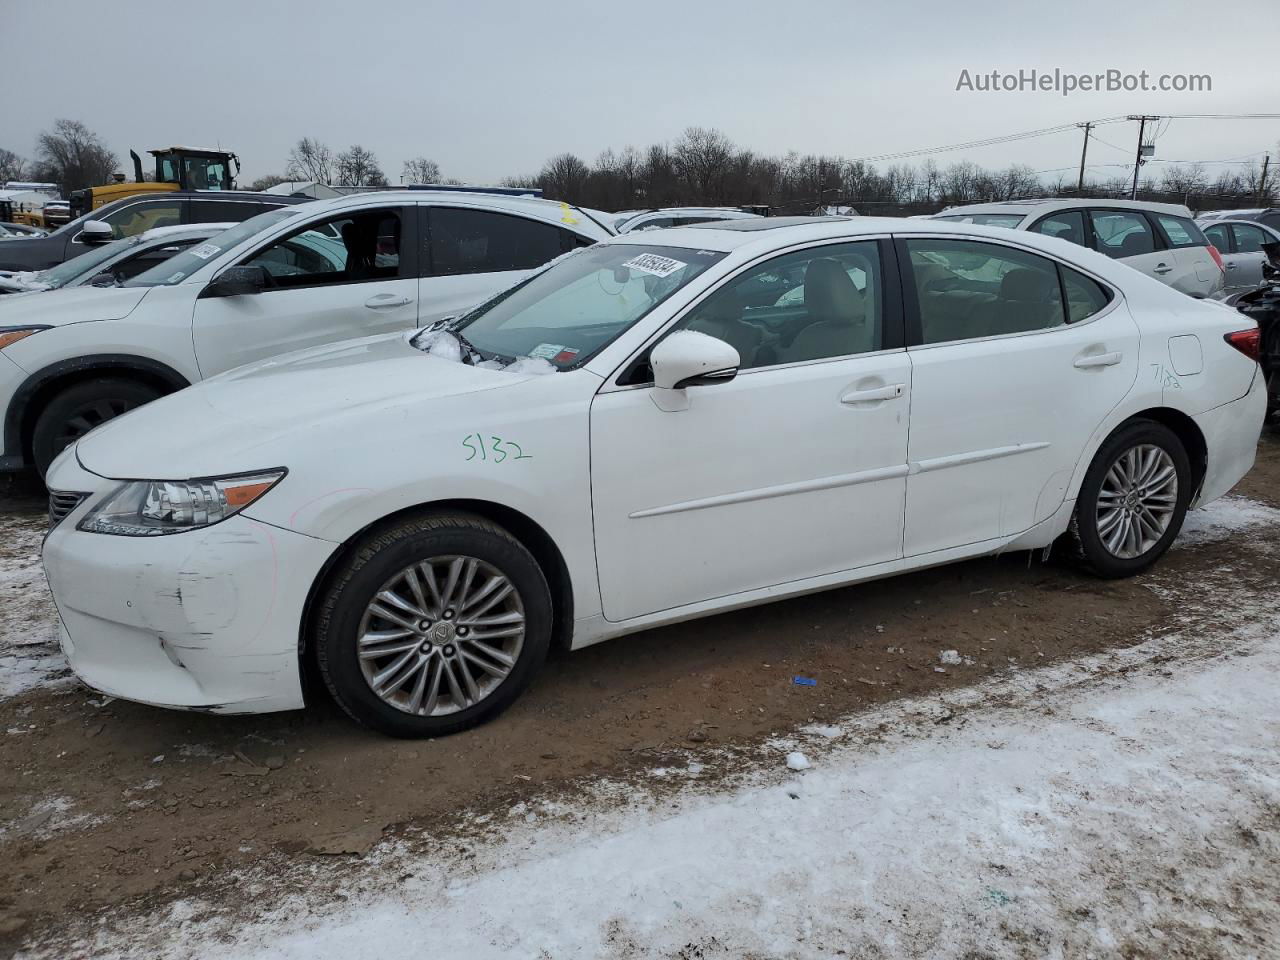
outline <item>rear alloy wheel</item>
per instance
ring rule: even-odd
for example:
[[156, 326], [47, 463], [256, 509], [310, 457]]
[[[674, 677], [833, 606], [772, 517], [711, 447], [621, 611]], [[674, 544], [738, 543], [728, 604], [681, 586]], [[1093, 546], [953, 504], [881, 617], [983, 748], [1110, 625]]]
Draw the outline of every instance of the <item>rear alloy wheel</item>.
[[102, 378], [79, 383], [57, 394], [45, 407], [36, 421], [32, 435], [33, 462], [42, 479], [52, 462], [62, 450], [105, 422], [158, 398], [161, 394], [153, 388], [136, 381], [117, 378]]
[[548, 586], [533, 556], [506, 531], [478, 517], [448, 515], [411, 520], [367, 541], [337, 574], [321, 605], [314, 644], [321, 671], [336, 700], [357, 720], [384, 733], [405, 737], [433, 736], [462, 730], [496, 715], [517, 697], [547, 653], [551, 628], [551, 604]]
[[1085, 562], [1100, 576], [1111, 578], [1128, 576], [1147, 570], [1167, 550], [1181, 528], [1190, 497], [1191, 465], [1180, 439], [1168, 428], [1152, 421], [1136, 421], [1123, 427], [1103, 444], [1086, 475], [1077, 504], [1073, 528]]

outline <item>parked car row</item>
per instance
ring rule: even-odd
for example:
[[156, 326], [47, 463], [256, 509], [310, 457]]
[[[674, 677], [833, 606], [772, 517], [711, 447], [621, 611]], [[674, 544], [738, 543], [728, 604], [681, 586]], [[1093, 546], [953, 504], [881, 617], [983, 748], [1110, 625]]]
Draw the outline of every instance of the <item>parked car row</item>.
[[[171, 707], [230, 713], [301, 708], [308, 672], [358, 721], [397, 737], [448, 734], [495, 716], [524, 690], [553, 644], [574, 648], [659, 625], [1007, 549], [1043, 549], [1068, 532], [1094, 572], [1112, 578], [1148, 569], [1176, 537], [1186, 510], [1222, 495], [1251, 467], [1265, 406], [1256, 326], [1220, 303], [1193, 299], [1051, 229], [1006, 230], [967, 222], [857, 218], [748, 218], [615, 235], [586, 211], [544, 201], [384, 192], [266, 212], [120, 285], [14, 298], [0, 310], [31, 314], [0, 338], [7, 456], [48, 465], [52, 525], [42, 552], [71, 666], [89, 684], [110, 694]], [[1119, 210], [1035, 211], [1092, 232], [1089, 245], [1125, 249], [1148, 237], [1174, 265], [1185, 224]], [[197, 380], [203, 381], [86, 433], [95, 420]]]
[[968, 205], [943, 211], [932, 219], [950, 222], [969, 223], [1029, 231], [1062, 238], [1122, 262], [1193, 297], [1207, 298], [1220, 296], [1224, 289], [1225, 264], [1220, 251], [1208, 240], [1185, 206], [1135, 201], [1103, 200], [1045, 199]]

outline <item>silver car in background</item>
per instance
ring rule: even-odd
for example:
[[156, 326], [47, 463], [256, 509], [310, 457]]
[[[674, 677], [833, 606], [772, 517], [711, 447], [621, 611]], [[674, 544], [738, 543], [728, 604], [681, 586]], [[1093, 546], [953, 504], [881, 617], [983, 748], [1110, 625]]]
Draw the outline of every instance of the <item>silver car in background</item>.
[[1263, 282], [1262, 268], [1266, 258], [1262, 244], [1280, 242], [1280, 230], [1266, 224], [1251, 220], [1231, 218], [1205, 219], [1197, 220], [1204, 234], [1221, 254], [1225, 267], [1225, 285], [1221, 295], [1227, 296], [1255, 289]]

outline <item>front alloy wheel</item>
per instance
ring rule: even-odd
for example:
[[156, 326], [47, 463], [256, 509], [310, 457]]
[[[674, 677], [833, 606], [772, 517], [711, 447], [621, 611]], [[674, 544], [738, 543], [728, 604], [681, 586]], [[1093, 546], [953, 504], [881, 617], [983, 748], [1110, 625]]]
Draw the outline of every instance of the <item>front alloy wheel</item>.
[[413, 563], [388, 579], [367, 606], [359, 628], [358, 645], [362, 673], [371, 690], [387, 704], [414, 716], [446, 716], [478, 704], [493, 693], [509, 675], [523, 648], [526, 621], [523, 600], [509, 579], [495, 567], [475, 557], [446, 556]]
[[552, 626], [552, 603], [546, 579], [532, 554], [505, 530], [480, 517], [463, 514], [418, 516], [365, 537], [335, 570], [320, 600], [312, 642], [319, 670], [336, 701], [359, 722], [395, 737], [430, 737], [458, 731], [492, 718], [517, 698], [547, 654]]

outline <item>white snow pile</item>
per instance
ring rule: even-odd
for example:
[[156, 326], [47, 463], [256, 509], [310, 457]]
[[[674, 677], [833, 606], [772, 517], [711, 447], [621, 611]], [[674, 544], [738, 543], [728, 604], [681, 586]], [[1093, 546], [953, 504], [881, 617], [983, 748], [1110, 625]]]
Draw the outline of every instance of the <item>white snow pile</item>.
[[1280, 510], [1243, 496], [1227, 496], [1211, 503], [1203, 508], [1187, 512], [1182, 529], [1176, 541], [1178, 545], [1193, 545], [1223, 540], [1235, 535], [1248, 534], [1263, 528], [1272, 527], [1280, 523]]
[[19, 292], [30, 292], [43, 291], [51, 289], [51, 285], [39, 279], [39, 273], [32, 271], [14, 271], [0, 276], [0, 291]]
[[[441, 329], [427, 332], [414, 340], [414, 345], [430, 355], [454, 362], [462, 362], [464, 347], [459, 338], [447, 330]], [[526, 356], [517, 358], [509, 364], [495, 359], [481, 360], [474, 363], [475, 367], [479, 369], [494, 370], [517, 374], [545, 375], [558, 372], [558, 368], [543, 357]]]
[[812, 765], [804, 753], [797, 751], [792, 751], [786, 755], [786, 765], [789, 770], [796, 771], [808, 770]]

